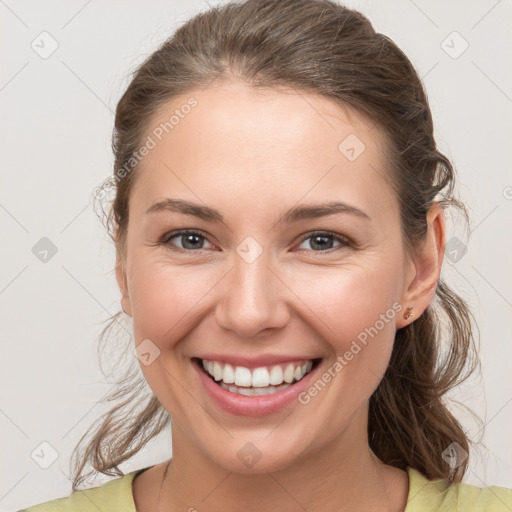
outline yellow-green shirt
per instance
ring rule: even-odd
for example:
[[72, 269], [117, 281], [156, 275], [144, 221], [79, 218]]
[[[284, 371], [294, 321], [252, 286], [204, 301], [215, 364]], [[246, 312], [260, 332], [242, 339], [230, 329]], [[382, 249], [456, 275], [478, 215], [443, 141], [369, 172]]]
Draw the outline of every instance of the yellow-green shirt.
[[[466, 483], [455, 483], [449, 486], [446, 480], [429, 481], [419, 472], [411, 468], [407, 468], [407, 473], [409, 477], [409, 490], [405, 512], [512, 512], [512, 489], [498, 486], [491, 486], [482, 488]], [[151, 466], [126, 474], [122, 477], [110, 481], [98, 487], [82, 491], [77, 491], [66, 497], [53, 500], [33, 506], [17, 512], [137, 512], [135, 506], [132, 490], [132, 480]]]

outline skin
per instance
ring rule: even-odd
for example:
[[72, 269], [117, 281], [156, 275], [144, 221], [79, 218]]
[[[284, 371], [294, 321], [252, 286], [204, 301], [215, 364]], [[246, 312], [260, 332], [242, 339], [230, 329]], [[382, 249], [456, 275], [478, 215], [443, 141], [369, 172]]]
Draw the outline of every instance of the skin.
[[[116, 273], [125, 312], [132, 316], [136, 343], [149, 338], [161, 352], [150, 365], [140, 364], [146, 380], [172, 418], [173, 456], [164, 480], [165, 461], [149, 469], [133, 482], [133, 493], [138, 511], [162, 510], [259, 511], [404, 510], [409, 486], [407, 473], [382, 463], [370, 450], [367, 437], [368, 401], [388, 366], [396, 330], [418, 318], [434, 296], [444, 254], [445, 222], [442, 208], [435, 202], [427, 216], [429, 228], [424, 246], [411, 258], [405, 253], [401, 239], [398, 198], [384, 177], [383, 132], [368, 118], [348, 107], [343, 108], [324, 97], [285, 89], [254, 89], [242, 82], [230, 81], [172, 99], [151, 122], [152, 128], [168, 118], [193, 95], [199, 103], [144, 159], [130, 196], [126, 257], [118, 257]], [[238, 417], [213, 405], [191, 366], [190, 357], [214, 351], [224, 354], [282, 354], [323, 358], [322, 369], [327, 370], [365, 328], [372, 326], [395, 302], [403, 307], [307, 406], [297, 402], [277, 413], [257, 418]], [[320, 203], [342, 199], [368, 214], [370, 221], [346, 213], [277, 226], [280, 214], [299, 203]], [[144, 213], [149, 206], [165, 197], [188, 200], [218, 209], [225, 219], [222, 224], [175, 212]], [[351, 162], [337, 148], [348, 134], [355, 134], [365, 145], [364, 153]], [[252, 236], [264, 251], [254, 262], [248, 264], [235, 250], [247, 236]], [[332, 231], [351, 240], [348, 246], [330, 237], [324, 249], [315, 245], [315, 238], [302, 238], [312, 230]], [[249, 441], [261, 452], [261, 459], [249, 469], [241, 463], [236, 453]], [[164, 236], [178, 229], [198, 229], [204, 235], [191, 245], [180, 235], [163, 244]], [[406, 321], [402, 313], [411, 305], [414, 315]], [[185, 254], [171, 249], [189, 247]]]

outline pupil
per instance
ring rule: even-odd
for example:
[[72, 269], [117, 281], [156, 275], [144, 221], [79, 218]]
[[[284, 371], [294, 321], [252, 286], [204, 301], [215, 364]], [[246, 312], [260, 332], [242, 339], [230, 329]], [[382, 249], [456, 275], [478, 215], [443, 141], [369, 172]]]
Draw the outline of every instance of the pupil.
[[[195, 248], [193, 238], [197, 243], [197, 241], [200, 237], [198, 235], [192, 234], [188, 234], [190, 235], [184, 235], [185, 243], [183, 244], [185, 248]], [[191, 240], [192, 246], [193, 247], [187, 247], [187, 245]]]

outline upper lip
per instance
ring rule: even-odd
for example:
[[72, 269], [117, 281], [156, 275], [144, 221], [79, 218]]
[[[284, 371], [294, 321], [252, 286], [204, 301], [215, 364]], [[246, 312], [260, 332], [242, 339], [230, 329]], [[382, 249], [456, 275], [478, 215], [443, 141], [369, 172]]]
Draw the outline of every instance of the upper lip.
[[318, 359], [317, 357], [305, 356], [295, 356], [275, 354], [262, 354], [255, 356], [250, 356], [226, 354], [210, 354], [212, 353], [196, 356], [200, 359], [204, 359], [210, 361], [214, 361], [231, 364], [233, 366], [241, 366], [249, 368], [253, 368], [277, 365], [282, 363], [313, 360]]

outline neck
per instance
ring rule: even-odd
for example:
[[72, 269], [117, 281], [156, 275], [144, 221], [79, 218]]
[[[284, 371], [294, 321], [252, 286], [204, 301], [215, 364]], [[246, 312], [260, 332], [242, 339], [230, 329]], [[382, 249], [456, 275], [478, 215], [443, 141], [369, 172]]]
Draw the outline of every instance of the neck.
[[295, 512], [300, 509], [315, 512], [330, 510], [345, 511], [362, 509], [383, 511], [388, 510], [399, 511], [405, 508], [409, 486], [407, 475], [404, 471], [383, 464], [369, 449], [366, 436], [356, 440], [351, 432], [366, 432], [364, 418], [360, 418], [364, 425], [354, 425], [340, 436], [313, 453], [296, 460], [285, 469], [273, 472], [263, 471], [248, 474], [231, 471], [219, 465], [202, 451], [178, 425], [172, 423], [173, 456], [161, 481], [162, 485], [157, 511], [180, 510], [219, 512], [227, 510], [244, 510], [248, 511], [275, 510], [282, 512]]

